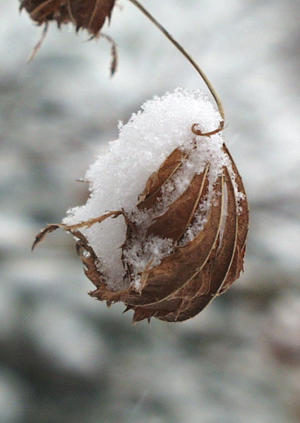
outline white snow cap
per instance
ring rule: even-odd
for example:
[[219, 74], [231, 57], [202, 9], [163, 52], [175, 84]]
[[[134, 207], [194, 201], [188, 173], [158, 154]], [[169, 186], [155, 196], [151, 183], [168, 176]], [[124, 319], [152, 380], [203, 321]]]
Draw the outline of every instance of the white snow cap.
[[[64, 220], [65, 224], [75, 224], [102, 215], [108, 211], [124, 209], [129, 215], [136, 212], [136, 206], [139, 194], [144, 190], [147, 180], [176, 148], [180, 147], [191, 152], [193, 143], [197, 140], [197, 147], [190, 155], [188, 160], [182, 167], [181, 173], [173, 183], [174, 188], [170, 189], [171, 193], [168, 197], [168, 187], [165, 188], [165, 198], [162, 202], [160, 212], [178, 197], [187, 187], [194, 173], [201, 173], [208, 162], [210, 163], [210, 177], [212, 184], [222, 170], [223, 165], [229, 165], [227, 157], [222, 151], [223, 137], [221, 133], [208, 137], [197, 136], [190, 130], [193, 124], [198, 123], [202, 132], [212, 131], [219, 127], [221, 117], [208, 98], [199, 90], [191, 92], [178, 88], [173, 93], [168, 93], [161, 97], [156, 97], [142, 105], [141, 110], [132, 116], [126, 125], [119, 123], [119, 139], [109, 143], [109, 151], [99, 157], [86, 173], [86, 177], [90, 185], [90, 197], [85, 205], [71, 209]], [[121, 217], [114, 219], [108, 219], [100, 224], [98, 223], [89, 228], [81, 229], [95, 253], [101, 261], [102, 268], [107, 278], [107, 285], [113, 289], [121, 289], [124, 270], [121, 261], [121, 246], [125, 240], [126, 230], [125, 220]], [[165, 240], [162, 248], [149, 248], [148, 252], [158, 251], [158, 256], [154, 258], [153, 263], [159, 264], [162, 254], [170, 254], [169, 241]], [[126, 256], [129, 261], [131, 256], [137, 268], [136, 259], [136, 245], [132, 254], [126, 252]], [[199, 228], [204, 222], [198, 222]], [[192, 238], [192, 230], [188, 237]]]

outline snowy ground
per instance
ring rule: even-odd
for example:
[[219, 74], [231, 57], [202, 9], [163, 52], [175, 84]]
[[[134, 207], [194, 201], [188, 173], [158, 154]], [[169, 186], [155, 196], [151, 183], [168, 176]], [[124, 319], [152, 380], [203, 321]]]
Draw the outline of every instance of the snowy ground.
[[24, 13], [19, 16], [17, 0], [0, 0], [0, 111], [0, 259], [1, 269], [0, 302], [0, 421], [4, 423], [76, 422], [211, 423], [295, 423], [300, 421], [299, 397], [300, 393], [300, 299], [299, 284], [300, 254], [299, 249], [300, 163], [299, 3], [291, 0], [246, 1], [173, 0], [144, 2], [201, 64], [222, 96], [227, 118], [226, 139], [246, 184], [251, 208], [251, 229], [244, 275], [231, 290], [192, 321], [178, 325], [155, 322], [130, 326], [130, 315], [121, 315], [122, 308], [115, 306], [109, 310], [86, 295], [91, 286], [84, 276], [70, 237], [62, 233], [53, 234], [32, 256], [29, 249], [35, 234], [46, 223], [61, 220], [67, 208], [83, 203], [87, 196], [85, 184], [75, 182], [109, 141], [116, 138], [118, 120], [125, 121], [147, 99], [180, 86], [193, 89], [204, 86], [192, 69], [167, 41], [125, 0], [116, 9], [108, 32], [119, 44], [119, 70], [112, 80], [109, 76], [109, 47], [104, 40], [87, 42], [87, 34], [75, 35], [71, 27], [59, 32], [52, 25], [43, 47], [32, 64], [26, 65], [26, 59], [42, 30], [34, 26]]

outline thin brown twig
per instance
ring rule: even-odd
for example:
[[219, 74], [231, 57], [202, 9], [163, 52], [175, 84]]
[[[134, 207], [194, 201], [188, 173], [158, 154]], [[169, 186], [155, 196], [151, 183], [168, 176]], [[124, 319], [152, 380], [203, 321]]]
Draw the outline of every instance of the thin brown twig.
[[40, 39], [34, 47], [26, 63], [29, 63], [33, 60], [40, 49], [46, 37], [48, 29], [48, 22], [45, 23]]
[[100, 36], [108, 41], [111, 47], [111, 57], [110, 72], [112, 77], [115, 73], [117, 69], [118, 65], [118, 51], [116, 42], [113, 39], [113, 38], [108, 35], [104, 33], [100, 33]]

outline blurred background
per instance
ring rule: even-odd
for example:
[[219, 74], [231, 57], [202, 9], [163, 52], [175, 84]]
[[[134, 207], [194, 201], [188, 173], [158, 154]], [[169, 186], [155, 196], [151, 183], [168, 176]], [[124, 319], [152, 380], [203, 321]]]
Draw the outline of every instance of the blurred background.
[[188, 50], [208, 74], [222, 98], [227, 116], [226, 139], [244, 180], [251, 208], [251, 224], [244, 274], [228, 292], [191, 321], [175, 324], [153, 321], [132, 326], [130, 312], [122, 316], [123, 306], [116, 305], [109, 308], [85, 295], [93, 287], [85, 277], [71, 237], [59, 232], [52, 235], [32, 254], [30, 248], [35, 235], [46, 223], [61, 221], [67, 208], [83, 203], [87, 197], [87, 186], [75, 180], [83, 176], [88, 166], [116, 135], [118, 120], [126, 121], [145, 100], [180, 86], [192, 89], [204, 86], [189, 64], [131, 4], [124, 0], [115, 7], [110, 27], [103, 30], [114, 38], [119, 47], [119, 68], [113, 79], [109, 77], [110, 45], [103, 39], [88, 42], [87, 33], [75, 34], [72, 26], [64, 26], [60, 32], [53, 23], [41, 49], [33, 62], [26, 64], [27, 57], [40, 37], [41, 29], [32, 23], [25, 12], [18, 14], [18, 0], [0, 0], [0, 144], [1, 148], [0, 165], [0, 423], [136, 423], [295, 423], [300, 422], [300, 211], [300, 88], [299, 79], [300, 47], [299, 40], [300, 0], [219, 0], [154, 0], [144, 3], [149, 9]]

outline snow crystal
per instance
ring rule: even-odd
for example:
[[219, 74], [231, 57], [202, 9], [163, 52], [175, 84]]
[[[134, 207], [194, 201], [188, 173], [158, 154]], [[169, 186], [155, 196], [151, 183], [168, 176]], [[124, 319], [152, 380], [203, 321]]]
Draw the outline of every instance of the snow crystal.
[[[86, 177], [90, 185], [90, 197], [85, 205], [71, 209], [64, 220], [65, 224], [75, 224], [101, 215], [108, 211], [124, 209], [129, 215], [133, 214], [137, 220], [145, 221], [150, 216], [137, 212], [136, 206], [139, 194], [143, 191], [148, 179], [174, 150], [179, 147], [191, 153], [175, 177], [164, 186], [162, 198], [150, 217], [164, 213], [168, 206], [185, 191], [195, 173], [202, 173], [208, 161], [210, 165], [209, 175], [210, 189], [206, 203], [200, 204], [200, 211], [196, 220], [197, 228], [201, 228], [205, 222], [205, 211], [209, 206], [209, 202], [212, 197], [213, 184], [223, 167], [228, 165], [228, 157], [222, 152], [223, 136], [219, 133], [209, 137], [196, 136], [190, 129], [195, 122], [204, 133], [219, 128], [220, 116], [205, 94], [199, 91], [188, 92], [182, 89], [177, 89], [172, 93], [168, 93], [162, 97], [156, 97], [145, 103], [137, 113], [133, 114], [127, 124], [119, 123], [119, 139], [109, 143], [109, 152], [100, 156], [87, 172]], [[121, 246], [125, 240], [126, 230], [125, 220], [121, 216], [115, 219], [108, 219], [100, 224], [96, 223], [89, 228], [81, 229], [101, 262], [101, 267], [107, 277], [107, 282], [110, 288], [121, 289], [124, 271], [121, 258]], [[137, 273], [150, 263], [157, 266], [163, 256], [170, 254], [172, 247], [169, 240], [160, 240], [156, 238], [150, 239], [142, 254], [138, 242], [132, 246], [131, 251], [126, 250], [126, 257]], [[193, 148], [196, 139], [197, 148]], [[191, 232], [186, 238], [192, 237]], [[135, 283], [138, 287], [138, 278]]]

